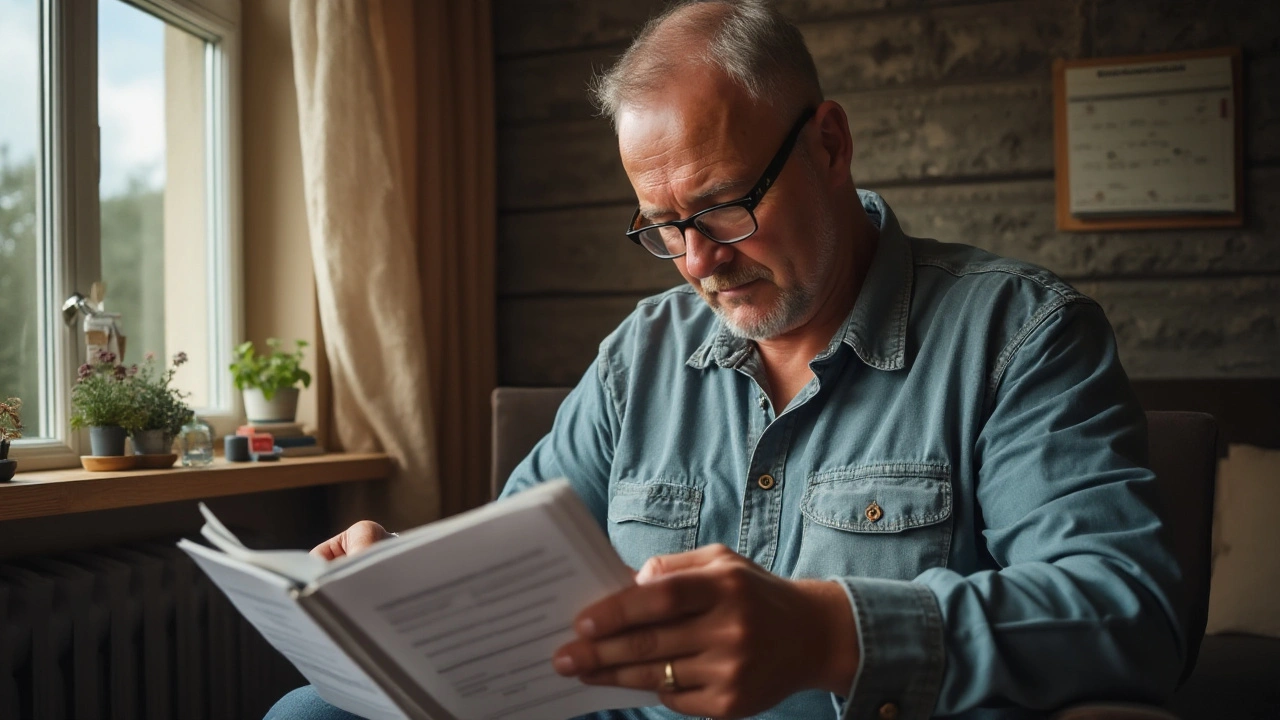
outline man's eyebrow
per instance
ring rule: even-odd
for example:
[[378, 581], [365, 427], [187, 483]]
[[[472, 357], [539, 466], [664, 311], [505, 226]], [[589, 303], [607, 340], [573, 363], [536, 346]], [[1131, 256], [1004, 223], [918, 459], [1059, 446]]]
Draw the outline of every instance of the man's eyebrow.
[[[734, 180], [719, 182], [701, 191], [690, 199], [690, 204], [697, 207], [710, 200], [727, 194], [732, 191], [741, 189], [743, 194], [750, 186], [748, 180]], [[675, 210], [666, 208], [650, 207], [640, 204], [641, 216], [649, 218], [678, 215]], [[736, 199], [739, 195], [735, 195], [732, 199]]]

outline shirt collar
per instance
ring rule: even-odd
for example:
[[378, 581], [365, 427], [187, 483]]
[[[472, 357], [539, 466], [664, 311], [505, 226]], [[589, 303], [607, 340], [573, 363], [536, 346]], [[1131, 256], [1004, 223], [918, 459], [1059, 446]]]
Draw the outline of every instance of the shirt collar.
[[[826, 350], [813, 360], [816, 364], [830, 359], [842, 343], [850, 346], [865, 364], [883, 370], [897, 370], [905, 367], [905, 349], [913, 276], [913, 263], [908, 242], [890, 208], [878, 194], [870, 191], [858, 190], [859, 198], [870, 219], [880, 230], [877, 249], [854, 306]], [[752, 342], [734, 335], [718, 319], [713, 332], [686, 362], [689, 367], [706, 370], [713, 363], [722, 368], [738, 368], [755, 350]]]

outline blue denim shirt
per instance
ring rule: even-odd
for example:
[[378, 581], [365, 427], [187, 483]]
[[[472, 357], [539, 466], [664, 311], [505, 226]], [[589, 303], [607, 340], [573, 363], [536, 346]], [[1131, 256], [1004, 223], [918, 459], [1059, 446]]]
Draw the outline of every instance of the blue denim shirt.
[[[753, 343], [731, 336], [692, 288], [684, 286], [647, 299], [602, 343], [594, 364], [562, 405], [552, 430], [512, 474], [503, 494], [561, 475], [570, 479], [625, 561], [637, 569], [648, 557], [720, 542], [781, 577], [836, 579], [849, 595], [861, 647], [861, 666], [846, 699], [815, 690], [797, 694], [761, 717], [876, 719], [884, 703], [897, 704], [902, 720], [969, 712], [970, 717], [1021, 716], [1021, 712], [974, 708], [1051, 708], [1086, 699], [1159, 700], [1172, 691], [1184, 658], [1179, 569], [1165, 543], [1146, 460], [1146, 423], [1118, 359], [1113, 334], [1100, 307], [1045, 270], [966, 246], [906, 237], [880, 196], [860, 190], [861, 202], [881, 231], [878, 248], [854, 307], [826, 349], [809, 363], [815, 378], [784, 408], [773, 408], [764, 390], [766, 376]], [[680, 717], [659, 707], [627, 714], [634, 717]]]

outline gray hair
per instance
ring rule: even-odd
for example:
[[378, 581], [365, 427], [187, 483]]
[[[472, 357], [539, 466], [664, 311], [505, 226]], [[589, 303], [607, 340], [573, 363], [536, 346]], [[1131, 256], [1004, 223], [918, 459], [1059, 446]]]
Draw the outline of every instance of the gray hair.
[[[693, 63], [716, 67], [754, 101], [782, 105], [817, 104], [823, 97], [815, 66], [800, 31], [764, 0], [683, 0], [673, 4], [645, 24], [626, 51], [613, 66], [592, 78], [588, 89], [600, 115], [610, 118], [616, 128], [617, 113], [624, 103], [662, 88], [680, 67]], [[690, 55], [670, 46], [671, 36], [662, 36], [673, 31], [677, 33], [677, 39], [688, 38], [697, 42], [698, 51]], [[672, 28], [661, 28], [675, 15], [680, 15]]]

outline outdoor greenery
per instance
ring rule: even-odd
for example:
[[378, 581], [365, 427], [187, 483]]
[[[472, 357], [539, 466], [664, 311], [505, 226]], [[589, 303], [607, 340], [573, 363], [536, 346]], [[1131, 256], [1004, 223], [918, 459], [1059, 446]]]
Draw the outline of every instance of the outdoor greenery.
[[118, 426], [131, 433], [142, 428], [147, 415], [137, 400], [135, 378], [138, 371], [137, 366], [130, 368], [116, 364], [116, 354], [104, 350], [100, 352], [95, 362], [82, 365], [79, 369], [77, 382], [72, 389], [72, 411], [71, 424], [73, 428], [100, 426]]
[[[14, 159], [6, 146], [0, 145], [0, 299], [0, 397], [11, 395], [28, 398], [27, 423], [30, 428], [42, 428], [41, 404], [30, 399], [40, 397], [38, 290], [38, 192], [36, 163], [33, 156]], [[102, 278], [108, 285], [106, 310], [121, 314], [128, 348], [153, 348], [164, 354], [164, 273], [163, 188], [151, 187], [139, 176], [129, 181], [124, 191], [101, 200], [101, 248]]]
[[136, 401], [143, 414], [139, 430], [163, 430], [171, 438], [179, 435], [183, 426], [192, 420], [193, 412], [183, 399], [189, 395], [172, 386], [172, 380], [177, 369], [189, 359], [184, 351], [173, 355], [171, 366], [163, 370], [158, 369], [155, 354], [148, 352], [140, 370], [137, 365], [132, 366], [128, 372], [132, 373]]

